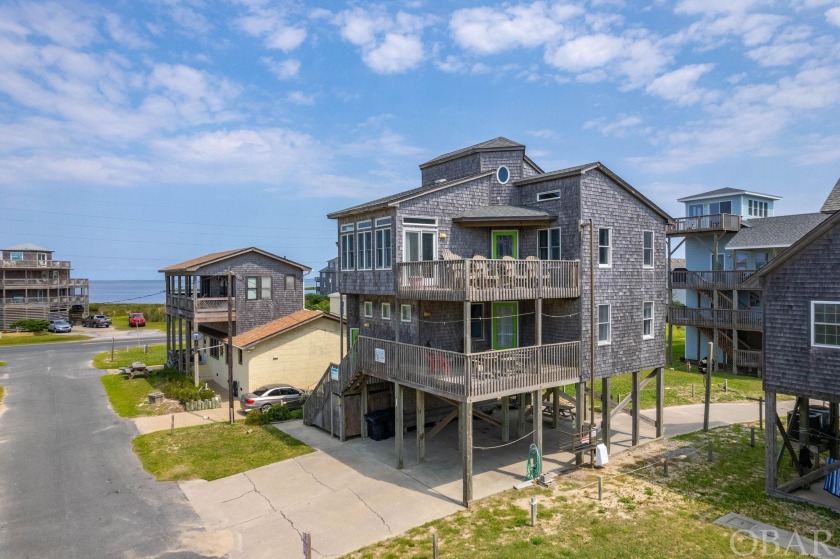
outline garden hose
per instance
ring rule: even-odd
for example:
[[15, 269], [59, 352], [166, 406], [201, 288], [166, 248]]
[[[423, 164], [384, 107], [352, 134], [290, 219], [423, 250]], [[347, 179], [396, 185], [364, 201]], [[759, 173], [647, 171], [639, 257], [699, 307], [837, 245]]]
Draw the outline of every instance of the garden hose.
[[525, 480], [535, 480], [540, 475], [542, 468], [541, 459], [541, 455], [537, 445], [531, 443], [529, 450], [529, 454], [526, 466], [526, 475]]

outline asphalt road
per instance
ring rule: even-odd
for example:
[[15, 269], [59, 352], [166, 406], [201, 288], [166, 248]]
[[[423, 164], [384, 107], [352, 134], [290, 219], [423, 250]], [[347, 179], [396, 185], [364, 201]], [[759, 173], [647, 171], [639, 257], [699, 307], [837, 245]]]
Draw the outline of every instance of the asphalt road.
[[[90, 365], [93, 354], [111, 349], [110, 338], [84, 342], [0, 347], [0, 360], [8, 364], [0, 369], [0, 384], [7, 389], [0, 421], [0, 558], [182, 558], [206, 557], [187, 548], [202, 537], [200, 521], [175, 482], [157, 482], [143, 470], [130, 444], [137, 432], [132, 422], [119, 417], [110, 410], [100, 380], [101, 372]], [[162, 336], [145, 338], [142, 343], [160, 343]], [[138, 344], [136, 340], [116, 342], [116, 347]]]

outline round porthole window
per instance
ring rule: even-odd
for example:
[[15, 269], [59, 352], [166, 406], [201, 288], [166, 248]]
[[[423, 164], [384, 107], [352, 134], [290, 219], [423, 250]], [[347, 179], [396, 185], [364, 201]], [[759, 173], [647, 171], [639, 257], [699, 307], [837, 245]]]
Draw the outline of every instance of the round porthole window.
[[506, 184], [509, 180], [510, 176], [510, 170], [505, 166], [500, 166], [497, 170], [496, 177], [498, 182], [502, 184]]

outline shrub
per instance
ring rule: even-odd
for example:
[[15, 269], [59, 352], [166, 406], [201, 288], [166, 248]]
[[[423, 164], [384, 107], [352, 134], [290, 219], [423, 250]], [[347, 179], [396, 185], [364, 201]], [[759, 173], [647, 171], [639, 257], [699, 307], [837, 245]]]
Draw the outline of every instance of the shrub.
[[327, 296], [315, 293], [310, 293], [305, 295], [305, 308], [311, 310], [320, 310], [326, 313], [330, 313], [330, 304], [329, 297]]
[[49, 325], [49, 321], [37, 319], [22, 319], [10, 324], [10, 327], [14, 329], [21, 329], [28, 332], [40, 332], [46, 330]]
[[253, 411], [248, 413], [245, 422], [250, 425], [262, 425], [294, 419], [299, 419], [303, 417], [303, 413], [302, 409], [298, 409], [292, 410], [281, 404], [274, 404], [267, 412]]
[[188, 401], [203, 400], [210, 399], [216, 396], [215, 392], [202, 386], [196, 387], [193, 383], [193, 379], [174, 369], [164, 368], [163, 370], [157, 371], [150, 375], [150, 382], [162, 392], [168, 398], [184, 403]]

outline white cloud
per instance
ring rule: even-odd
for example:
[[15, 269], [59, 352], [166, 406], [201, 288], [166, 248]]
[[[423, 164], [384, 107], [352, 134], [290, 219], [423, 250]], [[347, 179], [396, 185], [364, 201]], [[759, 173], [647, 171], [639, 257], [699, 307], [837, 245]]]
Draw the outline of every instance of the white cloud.
[[579, 37], [560, 45], [555, 49], [546, 53], [546, 61], [558, 68], [574, 72], [589, 70], [602, 67], [619, 57], [624, 51], [626, 44], [621, 38], [603, 34], [597, 34]]
[[825, 16], [827, 21], [831, 24], [835, 26], [840, 27], [840, 7], [835, 7], [826, 11]]
[[294, 104], [301, 105], [313, 105], [315, 102], [315, 95], [307, 95], [300, 91], [291, 91], [287, 97], [288, 101]]
[[250, 35], [257, 37], [261, 37], [266, 48], [285, 52], [289, 52], [298, 48], [305, 40], [307, 36], [307, 30], [300, 25], [288, 25], [289, 14], [279, 9], [265, 7], [264, 2], [243, 2], [250, 13], [235, 20], [236, 26]]
[[379, 73], [398, 73], [415, 67], [422, 61], [424, 54], [422, 42], [418, 37], [402, 35], [394, 33], [387, 33], [382, 42], [366, 50], [363, 54], [363, 59], [370, 68]]
[[135, 31], [127, 27], [119, 16], [112, 13], [104, 14], [105, 23], [107, 31], [114, 41], [133, 49], [148, 48], [153, 44], [144, 38]]
[[708, 98], [710, 91], [697, 86], [697, 81], [714, 68], [714, 64], [695, 64], [685, 66], [654, 79], [646, 88], [647, 92], [682, 106], [686, 106], [700, 102]]
[[280, 61], [276, 61], [269, 57], [262, 57], [260, 60], [267, 65], [273, 74], [280, 80], [285, 80], [293, 78], [297, 76], [299, 72], [301, 64], [299, 60], [295, 59], [288, 59]]
[[582, 9], [577, 6], [559, 4], [550, 6], [544, 2], [536, 2], [529, 5], [518, 5], [508, 6], [500, 9], [484, 7], [456, 10], [450, 18], [449, 26], [456, 43], [462, 47], [481, 54], [490, 54], [519, 47], [533, 47], [543, 45], [558, 38], [564, 30], [562, 22], [582, 13]]
[[418, 66], [425, 57], [425, 51], [421, 36], [423, 31], [431, 22], [431, 18], [400, 12], [392, 16], [380, 8], [364, 9], [358, 7], [338, 13], [332, 20], [339, 28], [343, 39], [361, 48], [362, 60], [375, 72], [385, 74], [405, 72]]

